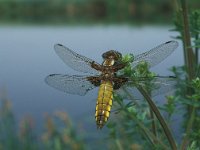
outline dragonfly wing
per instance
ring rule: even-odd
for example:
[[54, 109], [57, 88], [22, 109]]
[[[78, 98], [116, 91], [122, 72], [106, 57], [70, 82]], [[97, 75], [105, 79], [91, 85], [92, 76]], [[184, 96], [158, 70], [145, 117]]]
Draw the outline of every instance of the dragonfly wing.
[[[153, 87], [151, 91], [151, 96], [154, 97], [163, 94], [171, 92], [175, 89], [176, 83], [176, 82], [175, 78], [171, 77], [155, 77], [152, 82], [153, 86], [152, 84]], [[143, 99], [143, 97], [141, 93], [140, 93], [135, 85], [134, 87], [131, 80], [130, 82], [129, 82], [121, 87], [120, 89], [116, 90], [116, 93], [120, 95], [122, 98], [129, 99]], [[141, 81], [139, 81], [140, 86], [145, 87], [146, 82], [147, 83], [142, 77]]]
[[156, 96], [167, 93], [172, 92], [175, 90], [176, 86], [177, 83], [176, 78], [172, 77], [173, 78], [169, 77], [170, 78], [166, 77], [157, 77], [159, 78], [155, 78], [153, 82], [154, 86], [153, 88], [154, 88], [151, 93], [153, 97]]
[[[81, 55], [76, 53], [68, 48], [60, 44], [56, 44], [54, 47], [55, 51], [59, 57], [63, 60], [63, 62], [73, 69], [77, 71], [80, 71], [86, 73], [95, 74], [99, 74], [99, 72], [91, 67], [91, 64], [95, 62], [93, 60]], [[97, 64], [96, 61], [95, 63]]]
[[90, 90], [96, 87], [91, 82], [87, 80], [87, 76], [83, 76], [73, 75], [72, 76], [68, 75], [55, 74], [51, 74], [45, 78], [45, 82], [50, 86], [55, 88], [61, 91], [72, 94], [79, 95], [83, 96], [84, 95]]
[[146, 52], [135, 56], [134, 61], [132, 64], [132, 67], [136, 67], [138, 64], [139, 63], [144, 61], [148, 63], [150, 68], [151, 67], [152, 67], [156, 65], [162, 61], [174, 51], [178, 46], [178, 42], [174, 41], [169, 41], [167, 42], [162, 44], [154, 48], [149, 51]]

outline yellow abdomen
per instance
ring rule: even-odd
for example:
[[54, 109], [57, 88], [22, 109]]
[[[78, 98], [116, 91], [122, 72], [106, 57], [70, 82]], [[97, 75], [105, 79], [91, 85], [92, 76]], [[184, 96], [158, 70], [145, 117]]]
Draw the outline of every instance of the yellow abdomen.
[[112, 106], [113, 94], [113, 86], [112, 82], [108, 81], [102, 81], [102, 82], [99, 89], [97, 101], [96, 107], [96, 111], [95, 116], [96, 120], [97, 128], [100, 128], [101, 129], [107, 121], [109, 117], [110, 111]]

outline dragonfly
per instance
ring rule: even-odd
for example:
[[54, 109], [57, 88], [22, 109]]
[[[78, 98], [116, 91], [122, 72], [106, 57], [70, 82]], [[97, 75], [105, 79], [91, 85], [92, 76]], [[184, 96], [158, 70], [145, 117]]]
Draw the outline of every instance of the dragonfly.
[[[53, 74], [48, 75], [45, 79], [45, 82], [50, 86], [54, 88], [67, 93], [72, 94], [83, 96], [89, 91], [99, 86], [95, 112], [95, 117], [97, 128], [100, 129], [105, 125], [109, 118], [112, 105], [113, 101], [113, 94], [115, 91], [119, 93], [126, 87], [131, 90], [132, 88], [130, 83], [134, 81], [126, 76], [117, 74], [119, 71], [126, 67], [127, 64], [122, 62], [122, 54], [119, 52], [114, 50], [110, 50], [102, 54], [103, 62], [100, 64], [93, 60], [82, 55], [77, 53], [61, 44], [55, 44], [54, 47], [56, 53], [62, 60], [67, 66], [75, 70], [83, 73], [87, 73], [87, 75]], [[178, 42], [174, 41], [168, 41], [152, 49], [141, 54], [135, 56], [131, 66], [134, 70], [140, 62], [147, 62], [149, 67], [153, 67], [162, 61], [172, 53], [178, 46]], [[159, 85], [160, 91], [164, 91], [171, 86], [170, 80], [170, 77], [162, 77], [156, 76], [153, 81], [155, 85]], [[148, 78], [141, 77], [141, 79], [139, 79], [139, 83], [143, 84]], [[153, 92], [153, 96], [159, 94], [159, 88]]]

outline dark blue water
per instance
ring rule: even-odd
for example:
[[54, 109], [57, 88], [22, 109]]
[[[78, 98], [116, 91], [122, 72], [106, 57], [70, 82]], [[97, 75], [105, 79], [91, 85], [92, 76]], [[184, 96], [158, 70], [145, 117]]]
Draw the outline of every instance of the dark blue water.
[[[38, 123], [44, 120], [44, 112], [52, 113], [58, 110], [68, 112], [74, 122], [78, 125], [83, 126], [88, 134], [92, 134], [96, 132], [96, 126], [94, 117], [94, 113], [97, 94], [97, 89], [95, 89], [83, 97], [75, 95], [70, 95], [56, 90], [45, 84], [44, 79], [47, 75], [54, 73], [71, 74], [80, 74], [66, 66], [55, 53], [52, 46], [56, 43], [60, 43], [74, 50], [79, 53], [95, 60], [101, 63], [102, 59], [101, 54], [106, 51], [112, 49], [117, 50], [125, 54], [130, 53], [137, 54], [141, 53], [167, 41], [172, 40], [171, 36], [177, 35], [177, 33], [168, 31], [173, 27], [166, 26], [168, 27], [140, 27], [118, 26], [101, 26], [79, 27], [19, 27], [10, 27], [0, 26], [0, 87], [6, 87], [8, 97], [12, 100], [14, 112], [18, 119], [27, 114], [32, 115]], [[161, 63], [152, 69], [155, 72], [161, 75], [173, 75], [168, 69], [174, 65], [178, 66], [183, 64], [181, 45], [174, 53]]]

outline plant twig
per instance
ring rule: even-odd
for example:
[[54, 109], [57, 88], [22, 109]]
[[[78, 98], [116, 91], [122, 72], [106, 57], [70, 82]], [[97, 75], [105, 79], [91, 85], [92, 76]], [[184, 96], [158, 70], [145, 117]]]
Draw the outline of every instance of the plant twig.
[[[195, 57], [196, 62], [195, 65], [198, 66], [199, 60], [199, 48], [197, 46], [195, 49], [195, 53], [196, 59]], [[195, 40], [198, 40], [199, 39], [199, 35], [197, 33], [195, 36]]]
[[152, 109], [150, 107], [150, 116], [152, 120], [152, 128], [153, 134], [157, 137], [156, 125], [154, 115]]
[[147, 101], [150, 107], [156, 116], [161, 125], [168, 140], [172, 149], [173, 150], [177, 150], [177, 146], [176, 145], [173, 137], [168, 127], [159, 111], [151, 98], [142, 86], [138, 85], [137, 87], [138, 89]]
[[194, 77], [194, 61], [195, 63], [194, 59], [195, 59], [193, 51], [191, 47], [191, 39], [189, 26], [188, 15], [188, 10], [186, 2], [186, 0], [181, 0], [182, 13], [183, 21], [183, 41], [185, 49], [186, 59], [186, 63], [188, 74], [189, 81], [191, 81]]
[[135, 116], [131, 115], [130, 114], [130, 113], [126, 111], [125, 111], [128, 116], [136, 122], [141, 129], [142, 129], [144, 133], [150, 141], [155, 147], [156, 144], [160, 144], [164, 150], [168, 150], [169, 149], [166, 145], [162, 143], [162, 141], [157, 138], [154, 134], [152, 134], [150, 130], [144, 126], [142, 122], [139, 122], [141, 121], [133, 117]]
[[[182, 12], [183, 16], [183, 42], [185, 46], [186, 57], [187, 57], [186, 63], [188, 75], [189, 82], [191, 82], [195, 77], [195, 68], [194, 64], [197, 60], [195, 62], [195, 58], [198, 59], [198, 58], [194, 56], [194, 54], [193, 50], [191, 46], [191, 40], [189, 24], [188, 15], [188, 10], [186, 0], [181, 0], [181, 5], [183, 13]], [[194, 107], [190, 106], [188, 106], [188, 112], [190, 119], [189, 123], [187, 124], [186, 133], [186, 134], [181, 145], [181, 149], [185, 149], [187, 145], [188, 141], [188, 136], [190, 129], [191, 131], [192, 125], [194, 114], [193, 115]], [[191, 88], [188, 88], [188, 95], [192, 95], [193, 91]]]
[[189, 141], [188, 142], [188, 137], [193, 125], [194, 120], [195, 116], [195, 111], [196, 109], [193, 105], [192, 110], [192, 111], [188, 124], [187, 125], [186, 132], [181, 144], [180, 148], [181, 150], [185, 150]]
[[115, 139], [116, 144], [119, 150], [124, 150], [121, 144], [119, 139]]

